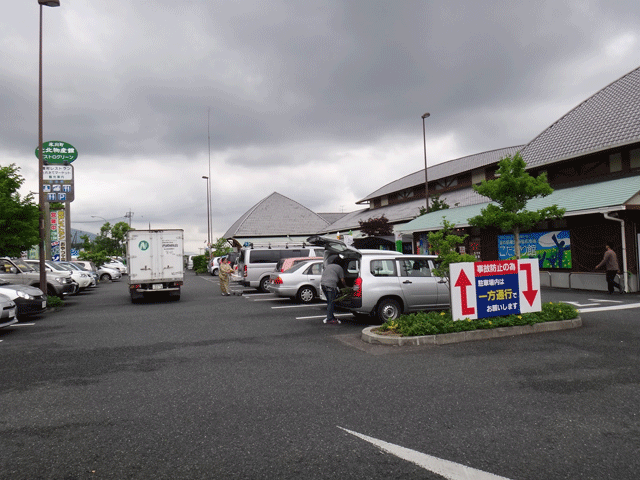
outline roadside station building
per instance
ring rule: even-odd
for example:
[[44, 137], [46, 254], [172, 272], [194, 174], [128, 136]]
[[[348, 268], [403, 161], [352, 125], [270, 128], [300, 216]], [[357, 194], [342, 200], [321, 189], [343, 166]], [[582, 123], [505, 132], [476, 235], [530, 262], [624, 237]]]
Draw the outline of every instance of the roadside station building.
[[[526, 208], [534, 210], [554, 204], [567, 210], [562, 219], [543, 222], [529, 235], [531, 242], [523, 254], [540, 258], [542, 285], [582, 289], [607, 289], [603, 274], [594, 274], [594, 268], [602, 258], [608, 242], [617, 254], [622, 273], [621, 280], [629, 291], [639, 291], [638, 281], [640, 238], [638, 227], [640, 220], [640, 67], [607, 86], [563, 116], [526, 145], [519, 149], [532, 177], [545, 172], [554, 191], [550, 196], [530, 201]], [[489, 200], [481, 196], [482, 202], [470, 201], [453, 208], [427, 214], [398, 227], [399, 232], [412, 233], [416, 250], [423, 247], [428, 232], [441, 229], [444, 217], [468, 236], [465, 250], [483, 260], [507, 259], [516, 252], [509, 251], [510, 237], [497, 230], [471, 228], [467, 220], [480, 213]], [[484, 178], [493, 179], [497, 164], [485, 166], [484, 171], [459, 172], [468, 179], [471, 172], [473, 185]], [[459, 198], [463, 191], [469, 192], [471, 184], [463, 185], [459, 182], [460, 188], [445, 189], [441, 198], [451, 206], [450, 199]], [[543, 239], [536, 249], [530, 249], [536, 239]], [[429, 183], [430, 193], [438, 190]]]
[[[425, 205], [425, 173], [423, 169], [387, 184], [357, 202], [367, 207], [347, 214], [316, 214], [275, 192], [248, 212], [225, 234], [225, 238], [257, 236], [267, 239], [293, 237], [301, 238], [314, 228], [318, 234], [330, 235], [359, 230], [359, 221], [385, 216], [402, 239], [404, 251], [422, 253], [427, 249], [427, 233], [442, 229], [444, 219], [454, 224], [459, 233], [468, 235], [463, 249], [484, 261], [511, 258], [515, 255], [512, 236], [496, 229], [481, 229], [470, 227], [468, 219], [479, 214], [489, 200], [473, 191], [473, 185], [495, 177], [498, 162], [506, 156], [520, 152], [532, 177], [545, 172], [554, 192], [550, 196], [530, 201], [526, 208], [533, 210], [554, 204], [567, 210], [562, 219], [543, 222], [532, 231], [521, 234], [523, 257], [539, 258], [542, 285], [568, 288], [606, 290], [604, 271], [595, 272], [594, 268], [603, 257], [606, 243], [610, 244], [618, 256], [622, 283], [630, 291], [639, 291], [640, 234], [638, 227], [640, 220], [640, 67], [603, 88], [559, 119], [528, 143], [463, 157], [429, 167], [427, 171], [429, 199], [436, 195], [451, 208], [418, 216]], [[282, 221], [279, 217], [278, 210], [288, 212]]]

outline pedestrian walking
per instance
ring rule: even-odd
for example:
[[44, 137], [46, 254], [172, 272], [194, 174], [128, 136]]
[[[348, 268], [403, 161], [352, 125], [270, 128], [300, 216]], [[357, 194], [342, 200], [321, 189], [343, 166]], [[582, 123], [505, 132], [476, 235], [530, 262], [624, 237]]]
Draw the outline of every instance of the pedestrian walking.
[[609, 294], [614, 294], [614, 288], [618, 288], [621, 294], [624, 293], [621, 285], [615, 281], [615, 277], [619, 271], [619, 267], [617, 257], [615, 253], [611, 248], [610, 244], [606, 244], [606, 250], [602, 261], [594, 268], [597, 269], [604, 266], [606, 271], [606, 278]]
[[233, 271], [233, 268], [229, 264], [226, 257], [220, 260], [219, 273], [219, 280], [221, 292], [223, 296], [230, 296], [229, 285], [230, 275]]
[[323, 323], [334, 324], [340, 324], [341, 322], [334, 316], [335, 304], [335, 300], [338, 294], [338, 284], [341, 283], [346, 286], [344, 278], [344, 270], [337, 262], [338, 257], [333, 257], [328, 260], [328, 264], [324, 268], [321, 278], [320, 284], [326, 298], [327, 304], [327, 316], [323, 321]]

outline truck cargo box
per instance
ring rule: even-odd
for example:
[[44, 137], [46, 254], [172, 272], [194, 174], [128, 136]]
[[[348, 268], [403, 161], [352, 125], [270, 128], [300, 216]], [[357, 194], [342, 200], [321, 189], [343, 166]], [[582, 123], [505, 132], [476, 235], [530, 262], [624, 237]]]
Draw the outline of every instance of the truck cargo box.
[[132, 301], [141, 299], [148, 295], [166, 294], [175, 299], [180, 299], [180, 290], [184, 280], [184, 263], [183, 259], [184, 247], [184, 231], [179, 229], [169, 229], [165, 230], [131, 230], [127, 232], [127, 257], [129, 289]]

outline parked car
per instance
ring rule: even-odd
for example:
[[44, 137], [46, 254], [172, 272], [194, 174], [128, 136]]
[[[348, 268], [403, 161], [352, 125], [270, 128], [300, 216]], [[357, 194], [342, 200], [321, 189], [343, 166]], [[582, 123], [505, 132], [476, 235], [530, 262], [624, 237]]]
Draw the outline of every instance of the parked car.
[[209, 273], [213, 276], [217, 276], [219, 272], [219, 264], [222, 257], [212, 257], [208, 263], [207, 269]]
[[79, 260], [73, 260], [72, 263], [73, 263], [85, 269], [85, 270], [97, 272], [97, 268], [93, 261]]
[[187, 263], [186, 268], [192, 270], [193, 270], [193, 258], [198, 255], [189, 255], [187, 259]]
[[282, 272], [286, 271], [296, 264], [310, 260], [315, 260], [320, 259], [321, 261], [324, 257], [293, 257], [291, 258], [284, 258], [279, 261], [276, 265], [274, 272]]
[[[45, 267], [48, 275], [55, 275], [59, 279], [64, 278], [70, 280], [72, 287], [69, 293], [71, 295], [77, 294], [79, 291], [79, 284], [73, 279], [72, 274], [69, 270], [60, 268], [52, 268], [45, 260]], [[40, 270], [40, 265], [38, 260], [23, 260], [27, 264], [37, 272], [41, 271]]]
[[24, 285], [12, 284], [4, 280], [0, 280], [0, 294], [7, 296], [16, 304], [16, 315], [19, 320], [28, 316], [43, 313], [47, 307], [47, 300], [45, 295], [41, 289], [32, 286]]
[[87, 273], [79, 270], [68, 265], [67, 262], [60, 262], [48, 260], [44, 263], [50, 268], [59, 272], [69, 272], [74, 281], [78, 284], [79, 290], [80, 291], [84, 290], [90, 286], [92, 282], [92, 277]]
[[98, 270], [95, 264], [92, 261], [74, 260], [70, 262], [90, 272], [94, 278], [96, 282], [96, 284], [99, 283], [100, 277], [98, 273]]
[[296, 246], [288, 245], [283, 248], [263, 248], [245, 247], [241, 249], [238, 259], [238, 273], [241, 278], [240, 283], [247, 287], [253, 287], [263, 292], [268, 292], [267, 288], [270, 280], [270, 273], [274, 271], [278, 261], [283, 258], [296, 257], [315, 257], [323, 254], [323, 249], [318, 247], [308, 246]]
[[128, 269], [126, 265], [120, 261], [118, 260], [113, 260], [113, 259], [103, 264], [103, 267], [105, 267], [117, 270], [122, 274], [120, 275], [125, 275], [128, 273]]
[[[27, 261], [20, 259], [10, 259], [5, 257], [0, 259], [0, 278], [12, 284], [17, 284], [34, 286], [40, 288], [39, 261], [29, 261], [34, 263], [28, 264]], [[62, 298], [77, 291], [77, 285], [71, 277], [70, 272], [64, 275], [53, 272], [47, 272], [46, 277], [47, 282], [46, 289], [47, 295], [56, 296]]]
[[122, 278], [122, 274], [119, 270], [110, 268], [103, 265], [99, 267], [97, 272], [101, 281], [118, 281]]
[[230, 252], [225, 255], [227, 259], [227, 260], [233, 267], [237, 266], [239, 256], [239, 252]]
[[346, 309], [357, 315], [375, 316], [382, 323], [396, 318], [403, 313], [418, 311], [448, 308], [450, 303], [449, 290], [442, 279], [433, 275], [437, 257], [433, 255], [405, 255], [398, 252], [372, 251], [359, 250], [347, 246], [341, 241], [318, 236], [308, 238], [309, 243], [323, 246], [329, 254], [338, 255], [338, 262], [344, 267], [346, 284], [353, 288], [352, 296], [335, 304], [340, 308]]
[[278, 296], [285, 297], [294, 298], [300, 303], [311, 303], [318, 297], [321, 290], [320, 285], [320, 281], [323, 269], [323, 259], [308, 260], [296, 264], [283, 272], [275, 272], [271, 274], [268, 289]]
[[88, 276], [90, 281], [88, 287], [93, 288], [97, 287], [99, 278], [96, 272], [89, 271], [78, 265], [73, 262], [65, 262], [61, 261], [60, 264]]
[[0, 328], [5, 327], [17, 323], [16, 306], [12, 299], [4, 295], [0, 294]]

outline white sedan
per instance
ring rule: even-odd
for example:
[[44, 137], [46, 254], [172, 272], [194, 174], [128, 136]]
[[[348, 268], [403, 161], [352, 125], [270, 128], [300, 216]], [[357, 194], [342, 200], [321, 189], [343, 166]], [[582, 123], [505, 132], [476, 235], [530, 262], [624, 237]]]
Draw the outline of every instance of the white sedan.
[[301, 303], [310, 303], [319, 297], [321, 291], [320, 284], [323, 268], [323, 260], [310, 260], [296, 264], [284, 272], [274, 272], [271, 276], [267, 289], [278, 296], [294, 298]]
[[62, 263], [48, 260], [46, 262], [47, 267], [54, 271], [65, 272], [71, 272], [71, 278], [77, 283], [80, 290], [84, 290], [90, 286], [92, 282], [92, 277], [87, 273], [82, 272]]

